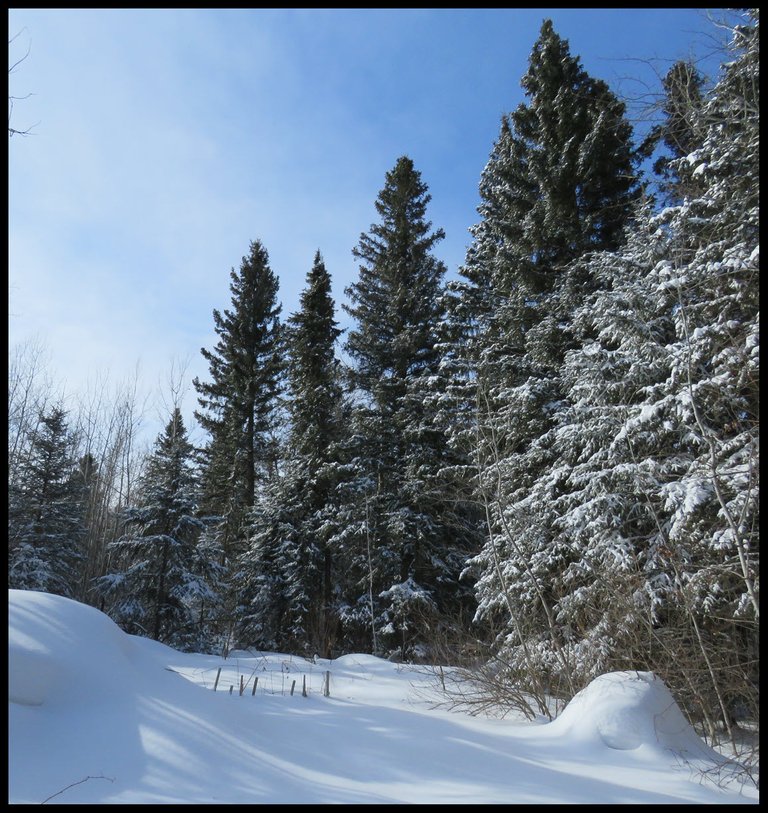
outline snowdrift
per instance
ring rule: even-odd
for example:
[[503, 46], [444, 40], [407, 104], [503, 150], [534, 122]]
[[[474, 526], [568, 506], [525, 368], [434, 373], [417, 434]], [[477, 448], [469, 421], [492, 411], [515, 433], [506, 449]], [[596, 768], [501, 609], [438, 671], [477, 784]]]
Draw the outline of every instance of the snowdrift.
[[[91, 703], [101, 697], [115, 696], [141, 676], [134, 661], [141, 658], [130, 638], [109, 617], [94, 608], [59, 596], [29, 591], [9, 590], [9, 702], [31, 706]], [[95, 651], [103, 654], [95, 662], [88, 654]]]
[[558, 717], [548, 725], [553, 732], [576, 741], [587, 742], [618, 750], [633, 750], [641, 748], [666, 750], [686, 760], [702, 760], [721, 761], [720, 756], [702, 741], [684, 716], [665, 683], [650, 672], [625, 671], [605, 674], [596, 678], [572, 699]]

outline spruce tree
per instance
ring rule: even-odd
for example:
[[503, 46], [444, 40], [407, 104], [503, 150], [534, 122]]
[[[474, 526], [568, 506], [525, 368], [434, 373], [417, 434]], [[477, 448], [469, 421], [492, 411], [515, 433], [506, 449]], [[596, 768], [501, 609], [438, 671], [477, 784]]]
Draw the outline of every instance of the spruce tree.
[[[677, 568], [689, 627], [698, 627], [707, 644], [697, 647], [697, 691], [731, 734], [734, 720], [748, 711], [756, 720], [759, 704], [757, 694], [759, 659], [759, 507], [757, 471], [759, 464], [759, 20], [756, 11], [735, 29], [730, 59], [702, 108], [698, 123], [704, 134], [701, 145], [678, 162], [678, 173], [692, 176], [701, 192], [659, 216], [659, 226], [671, 236], [666, 261], [656, 265], [648, 279], [660, 298], [671, 297], [676, 336], [667, 349], [670, 365], [666, 402], [672, 409], [672, 419], [683, 429], [689, 462], [682, 476], [664, 490], [669, 518], [667, 541]], [[684, 551], [691, 550], [690, 565]]]
[[465, 534], [452, 534], [454, 513], [446, 508], [451, 498], [442, 488], [438, 474], [444, 464], [445, 441], [433, 410], [427, 405], [429, 379], [438, 372], [437, 328], [442, 319], [442, 281], [446, 268], [433, 254], [434, 245], [445, 236], [441, 230], [432, 231], [425, 214], [431, 196], [410, 158], [402, 156], [388, 174], [375, 205], [380, 218], [361, 238], [353, 253], [361, 262], [358, 281], [346, 289], [350, 304], [343, 306], [356, 322], [349, 333], [346, 348], [355, 365], [350, 378], [357, 394], [348, 447], [350, 479], [345, 485], [348, 499], [354, 502], [349, 511], [350, 530], [343, 541], [351, 581], [343, 614], [349, 631], [367, 637], [368, 645], [395, 648], [405, 657], [413, 655], [428, 626], [444, 612], [458, 591], [458, 565], [452, 553], [461, 549]]
[[242, 550], [246, 535], [247, 514], [255, 503], [258, 487], [273, 474], [276, 465], [274, 432], [276, 399], [280, 382], [279, 338], [280, 332], [279, 314], [282, 307], [277, 303], [278, 280], [269, 265], [268, 253], [260, 241], [251, 242], [248, 255], [243, 258], [238, 272], [233, 268], [230, 273], [231, 309], [212, 311], [219, 340], [212, 350], [202, 349], [201, 353], [209, 364], [210, 382], [193, 379], [201, 409], [194, 414], [211, 437], [204, 454], [202, 509], [209, 514], [224, 517], [220, 539], [228, 555]]
[[9, 588], [38, 590], [70, 597], [76, 597], [83, 558], [82, 548], [86, 530], [84, 523], [84, 493], [77, 476], [77, 462], [73, 437], [67, 426], [66, 413], [60, 406], [54, 406], [47, 412], [40, 412], [37, 428], [31, 434], [30, 447], [25, 457], [17, 463], [16, 476], [9, 485]]
[[679, 696], [684, 710], [714, 738], [719, 730], [733, 731], [734, 721], [757, 714], [759, 607], [758, 510], [759, 250], [759, 193], [758, 38], [754, 24], [735, 30], [734, 55], [714, 89], [685, 112], [691, 131], [700, 137], [665, 168], [665, 177], [676, 177], [698, 194], [656, 213], [648, 206], [640, 213], [626, 246], [621, 251], [596, 255], [588, 261], [606, 284], [577, 314], [582, 346], [565, 360], [570, 406], [555, 433], [562, 455], [557, 464], [572, 487], [557, 503], [558, 527], [578, 555], [563, 577], [557, 619], [572, 630], [584, 679], [631, 662], [658, 673]]
[[[486, 508], [488, 538], [480, 554], [472, 559], [469, 570], [477, 580], [478, 622], [498, 630], [497, 646], [522, 637], [528, 669], [564, 660], [565, 647], [557, 621], [558, 579], [569, 563], [569, 547], [557, 536], [555, 503], [564, 484], [553, 472], [557, 451], [550, 435], [567, 403], [562, 373], [564, 358], [578, 345], [572, 323], [574, 312], [602, 282], [577, 260], [593, 252], [619, 246], [639, 194], [631, 127], [625, 116], [625, 106], [601, 80], [590, 77], [546, 19], [521, 83], [528, 99], [502, 121], [501, 131], [480, 181], [480, 216], [460, 282], [451, 287], [452, 348], [445, 358], [451, 395], [467, 399], [453, 442], [474, 449], [476, 497]], [[566, 692], [573, 690], [570, 670], [563, 662], [554, 671], [564, 678]], [[551, 642], [540, 653], [526, 638]], [[513, 606], [526, 601], [527, 614], [521, 616]], [[546, 480], [548, 486], [534, 498], [533, 489]], [[465, 417], [475, 412], [474, 427]], [[524, 679], [526, 675], [512, 674], [510, 680]]]
[[331, 293], [331, 280], [318, 250], [301, 297], [301, 309], [289, 319], [288, 343], [291, 432], [289, 442], [292, 452], [290, 493], [300, 499], [306, 513], [300, 532], [300, 543], [287, 560], [288, 580], [291, 586], [290, 615], [291, 628], [301, 632], [310, 649], [328, 658], [338, 631], [336, 587], [341, 580], [339, 556], [331, 541], [338, 528], [336, 489], [338, 485], [345, 411], [339, 367], [334, 346], [342, 332], [337, 325]]
[[123, 513], [127, 534], [108, 546], [110, 557], [109, 573], [97, 580], [97, 588], [107, 603], [107, 611], [126, 631], [143, 635], [179, 648], [200, 647], [199, 614], [201, 602], [215, 603], [219, 598], [216, 591], [217, 567], [209, 549], [204, 560], [196, 550], [205, 524], [197, 517], [197, 485], [193, 462], [194, 450], [188, 438], [180, 410], [176, 407], [164, 431], [157, 438], [140, 483], [138, 502]]

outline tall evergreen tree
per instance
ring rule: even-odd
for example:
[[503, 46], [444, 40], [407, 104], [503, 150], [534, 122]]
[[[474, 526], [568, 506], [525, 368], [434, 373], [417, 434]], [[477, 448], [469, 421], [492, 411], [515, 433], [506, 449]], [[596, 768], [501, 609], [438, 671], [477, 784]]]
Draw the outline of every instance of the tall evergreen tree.
[[194, 413], [211, 438], [204, 454], [202, 509], [210, 514], [224, 517], [221, 540], [227, 554], [241, 550], [246, 536], [246, 516], [255, 503], [258, 486], [270, 477], [276, 464], [274, 432], [276, 400], [280, 379], [279, 338], [280, 330], [279, 315], [281, 307], [277, 302], [278, 280], [269, 265], [268, 253], [260, 241], [251, 242], [249, 254], [243, 258], [238, 272], [233, 268], [230, 273], [231, 309], [212, 311], [219, 340], [213, 350], [201, 349], [202, 354], [209, 364], [211, 382], [194, 381], [201, 410]]
[[78, 479], [74, 440], [67, 426], [66, 413], [60, 406], [54, 406], [47, 412], [40, 413], [38, 425], [31, 435], [29, 449], [23, 461], [17, 463], [15, 478], [9, 484], [9, 587], [50, 592], [69, 597], [76, 597], [83, 554], [82, 545], [85, 534], [84, 515], [84, 492]]
[[109, 573], [97, 580], [97, 589], [106, 599], [108, 613], [129, 632], [144, 635], [180, 648], [201, 644], [197, 614], [201, 602], [217, 602], [217, 563], [208, 558], [212, 552], [206, 551], [206, 561], [198, 553], [197, 548], [204, 524], [197, 516], [196, 474], [193, 468], [193, 447], [189, 441], [180, 411], [176, 408], [148, 459], [140, 485], [138, 503], [126, 509], [124, 518], [128, 533], [109, 545], [111, 564]]
[[253, 522], [254, 534], [243, 573], [250, 573], [254, 592], [244, 610], [243, 634], [254, 643], [328, 657], [337, 633], [336, 589], [341, 578], [331, 540], [336, 529], [335, 512], [343, 402], [335, 343], [341, 333], [335, 319], [330, 277], [318, 250], [301, 297], [300, 310], [289, 318], [285, 335], [290, 423], [281, 478], [259, 503]]
[[[686, 617], [693, 633], [697, 625], [706, 643], [697, 648], [698, 691], [730, 733], [734, 718], [748, 709], [756, 719], [758, 711], [759, 627], [759, 280], [759, 17], [756, 11], [735, 29], [730, 59], [701, 111], [698, 128], [705, 133], [701, 145], [679, 161], [678, 173], [691, 173], [701, 192], [667, 211], [658, 221], [671, 240], [665, 262], [657, 264], [647, 282], [656, 284], [657, 298], [670, 297], [675, 320], [675, 337], [667, 349], [670, 362], [666, 404], [673, 406], [673, 418], [684, 430], [689, 463], [682, 477], [665, 489], [668, 539], [685, 601]], [[685, 561], [684, 550], [692, 549], [691, 566]]]
[[453, 512], [445, 510], [451, 498], [440, 489], [441, 454], [445, 446], [433, 411], [426, 406], [427, 388], [425, 384], [438, 370], [437, 327], [442, 318], [441, 295], [445, 266], [432, 255], [435, 244], [444, 237], [443, 230], [432, 231], [425, 214], [431, 196], [410, 158], [402, 156], [388, 174], [375, 205], [381, 220], [364, 233], [353, 253], [361, 262], [359, 280], [346, 289], [350, 304], [343, 306], [356, 322], [345, 345], [356, 366], [351, 377], [358, 396], [350, 434], [357, 445], [350, 448], [351, 466], [356, 471], [347, 489], [356, 503], [355, 535], [347, 539], [352, 585], [345, 614], [349, 626], [362, 632], [367, 624], [377, 645], [399, 648], [407, 657], [437, 615], [445, 610], [447, 596], [456, 595], [458, 575], [450, 550], [459, 550], [465, 539], [451, 533]]
[[[450, 379], [449, 393], [467, 399], [453, 442], [474, 447], [476, 496], [486, 506], [488, 539], [481, 553], [470, 562], [481, 607], [476, 620], [488, 623], [499, 613], [507, 619], [499, 628], [499, 645], [510, 635], [520, 635], [520, 618], [508, 603], [505, 569], [517, 573], [518, 588], [529, 598], [531, 611], [524, 621], [538, 637], [557, 635], [555, 576], [568, 565], [568, 546], [560, 543], [555, 532], [553, 502], [558, 493], [557, 477], [545, 499], [531, 499], [532, 486], [550, 473], [557, 453], [549, 436], [567, 402], [561, 367], [567, 353], [577, 345], [571, 319], [584, 298], [601, 284], [588, 267], [575, 262], [589, 253], [618, 247], [639, 195], [636, 167], [638, 160], [624, 106], [603, 82], [589, 76], [546, 19], [532, 51], [522, 85], [529, 99], [502, 120], [501, 132], [480, 181], [481, 221], [472, 231], [474, 239], [459, 283], [452, 286], [451, 321], [453, 336], [446, 363]], [[466, 418], [474, 412], [474, 425]]]

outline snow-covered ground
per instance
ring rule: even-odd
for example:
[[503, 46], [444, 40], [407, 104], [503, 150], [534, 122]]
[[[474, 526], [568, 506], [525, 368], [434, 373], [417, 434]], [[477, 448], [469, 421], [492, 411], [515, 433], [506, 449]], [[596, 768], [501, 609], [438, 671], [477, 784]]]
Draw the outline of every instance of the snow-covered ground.
[[[756, 803], [759, 795], [753, 785], [727, 780], [724, 770], [702, 775], [718, 758], [690, 729], [664, 684], [647, 673], [615, 673], [601, 677], [579, 694], [553, 722], [539, 724], [477, 717], [436, 709], [429, 699], [435, 685], [424, 672], [363, 654], [316, 662], [274, 653], [231, 653], [228, 658], [180, 653], [153, 641], [125, 634], [107, 616], [88, 606], [49, 594], [10, 590], [9, 595], [9, 799], [10, 803], [595, 803]], [[323, 683], [330, 671], [330, 696], [324, 696]]]

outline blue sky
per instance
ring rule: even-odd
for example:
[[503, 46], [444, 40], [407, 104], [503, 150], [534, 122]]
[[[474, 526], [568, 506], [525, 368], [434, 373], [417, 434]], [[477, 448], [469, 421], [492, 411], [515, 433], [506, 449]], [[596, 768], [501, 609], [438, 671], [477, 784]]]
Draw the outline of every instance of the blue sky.
[[[658, 90], [658, 79], [676, 58], [694, 57], [712, 75], [720, 64], [715, 40], [724, 38], [700, 9], [611, 9], [105, 10], [12, 9], [9, 13], [9, 66], [30, 50], [8, 79], [15, 102], [10, 125], [33, 133], [9, 140], [9, 337], [11, 346], [35, 337], [48, 347], [50, 370], [74, 400], [97, 380], [125, 381], [138, 369], [139, 387], [152, 398], [162, 389], [172, 364], [187, 363], [188, 378], [209, 376], [199, 348], [215, 345], [212, 310], [229, 306], [229, 274], [256, 239], [263, 241], [279, 280], [284, 317], [294, 311], [317, 248], [332, 275], [339, 322], [347, 328], [343, 289], [358, 277], [352, 249], [377, 218], [373, 203], [398, 156], [410, 155], [433, 195], [428, 217], [447, 234], [435, 251], [453, 275], [463, 261], [477, 207], [479, 178], [499, 129], [500, 118], [524, 100], [519, 84], [543, 19], [548, 17], [590, 74], [603, 79], [620, 95], [634, 99]], [[190, 422], [196, 398], [189, 385], [184, 411]]]

